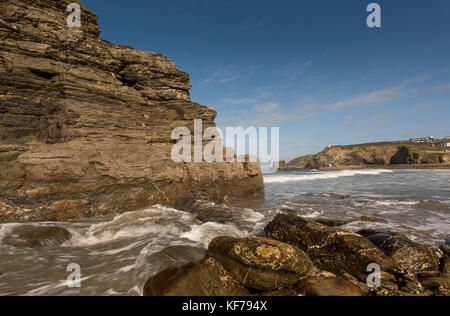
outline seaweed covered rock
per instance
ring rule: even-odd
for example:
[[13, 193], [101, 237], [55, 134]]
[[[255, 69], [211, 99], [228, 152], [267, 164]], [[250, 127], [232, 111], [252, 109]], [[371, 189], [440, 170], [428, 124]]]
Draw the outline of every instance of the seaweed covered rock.
[[19, 226], [14, 228], [8, 235], [4, 237], [3, 242], [8, 245], [18, 247], [37, 247], [44, 246], [48, 247], [59, 246], [66, 242], [70, 240], [72, 236], [70, 232], [63, 228], [57, 227], [50, 227], [36, 226], [27, 225], [23, 226]]
[[402, 273], [409, 272], [416, 274], [425, 271], [435, 271], [439, 269], [440, 261], [442, 257], [442, 252], [438, 249], [434, 247], [426, 247], [409, 240], [401, 238], [394, 235], [378, 234], [367, 237], [369, 240], [379, 248], [387, 255], [394, 260], [395, 266], [395, 270]]
[[201, 261], [192, 262], [180, 267], [175, 267], [167, 269], [152, 277], [146, 283], [143, 292], [143, 296], [246, 296], [250, 293], [235, 280], [231, 276], [223, 267], [222, 265], [213, 258], [208, 258]]
[[357, 277], [361, 280], [366, 280], [367, 276], [367, 268], [371, 263], [376, 263], [380, 266], [382, 270], [389, 270], [392, 266], [393, 262], [384, 253], [368, 240], [362, 236], [358, 234], [330, 228], [296, 216], [284, 214], [279, 214], [273, 221], [266, 226], [265, 230], [269, 238], [271, 238], [297, 246], [308, 254], [316, 267], [322, 270], [333, 272], [339, 274], [346, 272]]
[[295, 284], [297, 280], [308, 273], [312, 266], [311, 260], [303, 251], [294, 246], [276, 241], [263, 238], [252, 237], [245, 239], [237, 239], [226, 237], [218, 237], [210, 243], [208, 250], [208, 256], [213, 257], [223, 265], [238, 282], [247, 287], [260, 290], [271, 290]]

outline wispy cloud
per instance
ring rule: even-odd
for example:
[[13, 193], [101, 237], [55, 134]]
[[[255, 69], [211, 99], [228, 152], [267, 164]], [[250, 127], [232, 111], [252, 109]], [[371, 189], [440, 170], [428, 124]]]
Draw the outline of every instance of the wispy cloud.
[[238, 73], [233, 73], [227, 70], [220, 70], [210, 76], [203, 81], [203, 85], [211, 84], [213, 83], [220, 84], [224, 84], [233, 82], [239, 79], [242, 76]]
[[309, 60], [300, 65], [296, 63], [292, 64], [286, 69], [280, 69], [276, 71], [276, 73], [280, 73], [288, 79], [293, 80], [297, 78], [301, 75], [305, 73], [307, 69], [311, 66], [313, 62], [312, 60]]
[[253, 107], [253, 109], [255, 112], [262, 113], [268, 113], [273, 112], [279, 110], [281, 106], [280, 103], [276, 102], [265, 102], [267, 103], [260, 104]]
[[389, 115], [385, 114], [378, 114], [368, 117], [356, 117], [352, 115], [348, 115], [345, 119], [345, 123], [341, 125], [341, 129], [346, 130], [351, 129], [360, 125], [362, 122], [364, 126], [365, 127], [369, 126], [371, 130], [373, 130], [378, 126], [387, 126], [391, 124], [393, 122], [387, 121], [385, 120], [389, 118]]
[[270, 96], [270, 94], [265, 92], [258, 95], [250, 97], [238, 98], [229, 98], [224, 100], [224, 104], [225, 103], [229, 105], [250, 105], [259, 103], [264, 102], [262, 101]]
[[393, 87], [381, 90], [375, 91], [365, 94], [351, 97], [347, 99], [338, 102], [327, 107], [329, 109], [335, 110], [343, 108], [353, 107], [365, 105], [370, 105], [384, 102], [395, 97], [401, 96], [405, 94], [404, 86], [396, 86], [398, 87]]
[[431, 92], [433, 92], [437, 93], [442, 92], [449, 90], [450, 90], [450, 82], [448, 83], [446, 83], [438, 86], [431, 89]]
[[432, 107], [432, 103], [430, 102], [425, 102], [417, 104], [416, 104], [412, 106], [412, 109], [415, 110], [422, 110], [427, 109]]

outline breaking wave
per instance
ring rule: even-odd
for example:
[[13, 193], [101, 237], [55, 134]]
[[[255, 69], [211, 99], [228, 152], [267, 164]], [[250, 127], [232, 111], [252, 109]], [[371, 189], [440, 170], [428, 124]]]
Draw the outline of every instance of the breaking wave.
[[379, 175], [385, 173], [392, 173], [395, 171], [389, 170], [383, 170], [352, 170], [330, 171], [313, 173], [297, 174], [287, 174], [277, 175], [271, 176], [269, 175], [264, 178], [264, 183], [279, 183], [296, 182], [316, 180], [329, 179], [333, 179], [343, 177], [350, 177], [360, 175]]

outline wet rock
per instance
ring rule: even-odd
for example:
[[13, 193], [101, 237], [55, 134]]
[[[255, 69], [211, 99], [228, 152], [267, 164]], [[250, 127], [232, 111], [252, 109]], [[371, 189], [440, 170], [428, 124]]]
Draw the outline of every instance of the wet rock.
[[361, 290], [358, 286], [347, 280], [341, 277], [305, 277], [300, 280], [297, 285], [299, 292], [306, 296], [364, 296], [367, 294]]
[[432, 291], [435, 295], [448, 296], [450, 295], [450, 279], [449, 275], [442, 274], [438, 274], [436, 275], [420, 277], [419, 276], [419, 280], [423, 287], [427, 289]]
[[409, 240], [403, 239], [396, 236], [381, 234], [370, 236], [367, 238], [388, 256], [394, 260], [395, 266], [395, 271], [404, 274], [416, 274], [423, 271], [434, 271], [438, 270], [442, 253], [439, 249], [432, 247], [426, 247]]
[[171, 205], [175, 209], [187, 212], [193, 212], [193, 211], [197, 204], [197, 202], [194, 198], [190, 197], [186, 198], [182, 198], [175, 201], [176, 202]]
[[311, 219], [311, 220], [317, 223], [330, 227], [337, 227], [341, 226], [346, 225], [352, 222], [352, 220], [344, 220], [334, 219], [316, 218]]
[[214, 222], [224, 224], [228, 223], [233, 222], [233, 216], [231, 210], [226, 209], [222, 208], [206, 208], [198, 210], [197, 218], [201, 221], [204, 222]]
[[71, 239], [71, 234], [65, 229], [58, 227], [25, 226], [18, 226], [11, 231], [11, 233], [4, 237], [3, 242], [8, 245], [16, 247], [35, 247], [44, 246], [48, 247], [59, 246]]
[[339, 274], [346, 272], [357, 277], [365, 282], [368, 274], [366, 270], [369, 264], [375, 263], [379, 264], [382, 270], [387, 270], [392, 267], [392, 260], [368, 240], [362, 236], [358, 234], [325, 227], [308, 220], [295, 216], [283, 214], [279, 214], [273, 221], [266, 226], [265, 230], [269, 238], [292, 244], [298, 247], [307, 253], [317, 268]]
[[143, 295], [146, 296], [246, 296], [250, 293], [235, 280], [231, 276], [214, 258], [208, 258], [201, 261], [188, 263], [187, 265], [167, 269], [149, 279], [144, 286]]
[[442, 273], [449, 275], [450, 275], [450, 248], [444, 245], [440, 247], [440, 249], [443, 253], [443, 257], [441, 259], [439, 269]]
[[360, 221], [367, 222], [382, 223], [386, 223], [388, 222], [382, 219], [377, 218], [368, 216], [363, 216], [358, 219]]
[[266, 292], [265, 292], [260, 296], [271, 297], [289, 297], [302, 296], [302, 295], [297, 289], [287, 288], [283, 288], [281, 289], [274, 290]]
[[400, 233], [388, 231], [383, 231], [371, 229], [364, 229], [357, 231], [357, 234], [361, 235], [365, 237], [368, 237], [379, 234], [382, 234], [394, 236], [407, 240], [409, 240], [410, 239], [406, 236]]
[[305, 275], [310, 271], [312, 266], [311, 261], [307, 255], [301, 250], [294, 246], [273, 240], [261, 238], [252, 237], [245, 239], [237, 239], [226, 237], [218, 237], [210, 243], [208, 250], [208, 256], [215, 258], [225, 267], [236, 280], [246, 287], [261, 290], [271, 290], [295, 284], [299, 278]]
[[205, 257], [206, 251], [202, 249], [188, 246], [172, 246], [165, 249], [157, 253], [151, 255], [146, 258], [145, 257], [144, 278], [148, 279], [148, 278], [161, 272], [169, 268], [173, 268], [181, 266], [186, 264], [190, 262], [199, 261]]

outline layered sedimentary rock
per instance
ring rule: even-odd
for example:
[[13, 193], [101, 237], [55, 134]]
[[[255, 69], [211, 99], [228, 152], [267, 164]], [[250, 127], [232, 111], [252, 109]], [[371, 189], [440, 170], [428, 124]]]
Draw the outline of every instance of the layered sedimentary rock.
[[174, 128], [185, 126], [192, 130], [194, 119], [203, 119], [203, 129], [214, 126], [216, 111], [189, 100], [189, 75], [177, 69], [169, 59], [159, 54], [117, 45], [99, 39], [100, 30], [96, 22], [97, 16], [81, 4], [81, 28], [68, 28], [66, 6], [75, 0], [9, 0], [0, 2], [0, 222], [50, 220], [70, 220], [115, 211], [119, 212], [136, 210], [157, 203], [171, 203], [182, 198], [190, 197], [212, 200], [261, 192], [264, 187], [258, 163], [175, 163], [171, 157], [173, 141], [170, 134]]

